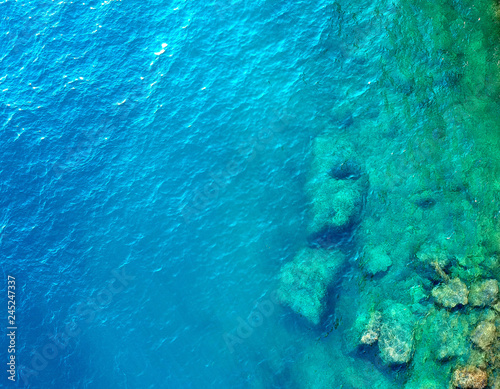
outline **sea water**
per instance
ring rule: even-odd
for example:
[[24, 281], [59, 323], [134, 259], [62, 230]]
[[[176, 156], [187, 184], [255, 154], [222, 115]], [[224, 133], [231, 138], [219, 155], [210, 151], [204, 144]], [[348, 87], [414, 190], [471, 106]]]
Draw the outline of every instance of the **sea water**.
[[[436, 131], [451, 142], [446, 157], [459, 159], [473, 148], [491, 162], [485, 167], [493, 178], [497, 163], [498, 33], [493, 2], [384, 2], [305, 2], [226, 0], [211, 2], [166, 1], [136, 2], [1, 1], [0, 90], [2, 140], [0, 237], [3, 274], [17, 277], [17, 388], [334, 388], [404, 387], [409, 373], [404, 369], [388, 369], [374, 356], [364, 357], [348, 352], [342, 345], [363, 295], [364, 277], [357, 266], [357, 249], [351, 250], [347, 266], [329, 296], [328, 309], [319, 326], [313, 326], [276, 300], [280, 270], [308, 241], [308, 199], [304, 191], [315, 137], [325, 133], [351, 136], [371, 172], [395, 172], [394, 188], [406, 166], [400, 159], [412, 153], [412, 174], [439, 161], [439, 146], [420, 147]], [[396, 289], [384, 288], [384, 298], [401, 299]], [[456, 104], [467, 107], [455, 116], [449, 113]], [[4, 337], [0, 352], [6, 356], [7, 341]], [[397, 216], [386, 220], [396, 230]], [[394, 262], [410, 263], [410, 256]]]

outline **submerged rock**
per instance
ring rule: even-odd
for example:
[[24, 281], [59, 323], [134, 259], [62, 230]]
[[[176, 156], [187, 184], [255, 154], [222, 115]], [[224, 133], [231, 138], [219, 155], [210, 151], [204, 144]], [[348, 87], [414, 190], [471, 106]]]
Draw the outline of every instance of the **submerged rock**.
[[451, 313], [445, 310], [439, 310], [435, 313], [432, 325], [434, 331], [435, 331], [430, 342], [436, 351], [433, 353], [438, 361], [444, 361], [459, 357], [464, 357], [468, 355], [470, 346], [467, 337], [469, 331], [469, 327], [466, 316], [457, 312]]
[[374, 344], [378, 340], [380, 333], [381, 322], [382, 316], [380, 312], [376, 311], [371, 314], [367, 325], [361, 336], [360, 342], [361, 344], [370, 345]]
[[339, 180], [350, 180], [348, 179], [356, 180], [360, 178], [363, 174], [360, 166], [353, 160], [341, 160], [334, 162], [329, 174], [333, 178]]
[[403, 364], [407, 363], [411, 360], [413, 352], [414, 340], [413, 332], [415, 324], [415, 320], [409, 308], [402, 304], [394, 304], [384, 310], [382, 317], [382, 322], [378, 344], [382, 360], [388, 365]]
[[339, 182], [333, 179], [329, 179], [314, 186], [314, 191], [311, 196], [311, 207], [312, 219], [309, 225], [309, 230], [312, 234], [316, 234], [329, 231], [338, 232], [346, 230], [356, 222], [361, 211], [362, 205], [362, 194], [358, 187], [354, 186], [349, 183]]
[[423, 245], [417, 253], [416, 256], [422, 263], [431, 264], [434, 262], [438, 264], [442, 268], [446, 267], [450, 262], [451, 256], [447, 253], [446, 248], [441, 245], [437, 243], [428, 243]]
[[304, 248], [297, 253], [293, 261], [284, 265], [281, 270], [280, 279], [280, 285], [278, 291], [278, 298], [283, 304], [288, 305], [291, 309], [300, 314], [314, 324], [319, 324], [320, 320], [325, 308], [325, 299], [328, 287], [333, 281], [338, 271], [344, 262], [345, 257], [341, 252], [321, 249]]
[[472, 306], [479, 307], [483, 307], [487, 306], [492, 305], [496, 302], [498, 296], [499, 290], [498, 282], [494, 279], [490, 279], [479, 283], [474, 283], [471, 287], [469, 295], [469, 302]]
[[476, 367], [485, 370], [487, 369], [489, 363], [489, 359], [486, 352], [480, 349], [476, 348], [471, 350], [469, 357], [467, 361], [467, 365]]
[[360, 263], [362, 268], [364, 272], [370, 275], [374, 275], [380, 272], [385, 272], [392, 265], [392, 261], [386, 251], [385, 247], [381, 246], [374, 247], [368, 248], [362, 258]]
[[377, 341], [379, 336], [379, 332], [373, 330], [369, 330], [365, 332], [364, 332], [360, 340], [361, 344], [371, 345], [373, 344]]
[[355, 319], [351, 327], [346, 331], [343, 339], [348, 353], [352, 352], [362, 345], [372, 345], [376, 343], [380, 335], [380, 331], [382, 315], [379, 311], [374, 311], [372, 306], [371, 308], [364, 306], [362, 307], [358, 307], [358, 311], [356, 312]]
[[481, 321], [474, 330], [471, 335], [471, 341], [475, 344], [481, 349], [486, 350], [492, 345], [496, 338], [496, 328], [494, 323], [487, 321]]
[[352, 144], [335, 136], [318, 136], [314, 141], [312, 153], [313, 158], [306, 190], [311, 206], [311, 220], [308, 227], [309, 232], [314, 235], [332, 232], [336, 233], [347, 230], [359, 221], [363, 203], [363, 198], [367, 189], [368, 180], [356, 160]]
[[456, 370], [453, 374], [452, 381], [453, 386], [457, 388], [466, 389], [481, 389], [486, 387], [488, 381], [488, 377], [487, 372], [483, 370], [473, 366], [467, 366], [469, 367], [460, 368]]
[[439, 285], [432, 290], [432, 295], [438, 304], [446, 308], [453, 308], [460, 304], [465, 306], [468, 302], [468, 290], [465, 284], [458, 278], [455, 278], [447, 283]]
[[435, 380], [427, 378], [424, 378], [424, 379], [411, 381], [407, 384], [405, 385], [404, 389], [443, 389], [443, 385], [439, 382]]
[[436, 205], [436, 201], [433, 197], [433, 193], [430, 191], [424, 191], [411, 196], [411, 200], [414, 204], [423, 209], [429, 209], [433, 207]]
[[422, 285], [416, 285], [412, 287], [411, 287], [409, 291], [409, 293], [412, 299], [413, 304], [415, 305], [420, 303], [428, 298], [428, 295]]
[[448, 247], [439, 238], [437, 242], [433, 242], [422, 245], [416, 255], [417, 260], [415, 264], [418, 268], [418, 272], [424, 277], [434, 281], [449, 282], [449, 277], [446, 270], [450, 264], [452, 257], [448, 250]]

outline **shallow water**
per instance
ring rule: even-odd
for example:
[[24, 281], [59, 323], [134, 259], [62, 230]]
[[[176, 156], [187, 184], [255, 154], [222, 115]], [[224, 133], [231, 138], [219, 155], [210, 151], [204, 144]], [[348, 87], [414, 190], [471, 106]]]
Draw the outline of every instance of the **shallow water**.
[[[475, 257], [478, 246], [488, 261], [449, 270], [469, 282], [476, 277], [498, 277], [493, 258], [497, 253], [498, 155], [498, 29], [493, 2], [320, 2], [313, 4], [301, 2], [228, 0], [208, 3], [154, 1], [147, 4], [119, 2], [2, 2], [1, 54], [2, 182], [1, 249], [3, 274], [16, 275], [18, 287], [18, 385], [34, 388], [338, 388], [404, 387], [414, 371], [411, 364], [405, 369], [386, 368], [375, 352], [349, 353], [344, 340], [361, 306], [388, 300], [411, 304], [408, 291], [426, 277], [411, 265], [418, 247], [438, 236], [455, 236], [456, 255]], [[274, 300], [281, 267], [292, 260], [297, 250], [308, 244], [309, 200], [304, 189], [309, 175], [314, 137], [325, 134], [352, 142], [370, 180], [362, 221], [349, 237], [348, 262], [328, 295], [327, 311], [316, 327]], [[358, 262], [364, 246], [384, 241], [391, 249], [392, 266], [385, 276], [365, 277]], [[421, 191], [430, 191], [435, 205], [415, 211], [408, 200]], [[111, 294], [108, 283], [116, 277], [115, 270], [129, 275], [118, 292]], [[51, 355], [52, 336], [67, 337]], [[449, 378], [452, 361], [441, 370]]]

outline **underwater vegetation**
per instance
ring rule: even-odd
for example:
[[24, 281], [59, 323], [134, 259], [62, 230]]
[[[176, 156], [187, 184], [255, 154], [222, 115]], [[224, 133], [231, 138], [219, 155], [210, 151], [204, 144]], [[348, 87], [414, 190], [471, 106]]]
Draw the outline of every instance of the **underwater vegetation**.
[[[382, 16], [385, 37], [383, 48], [386, 54], [379, 59], [384, 78], [368, 93], [370, 99], [379, 101], [382, 108], [376, 118], [355, 114], [349, 126], [325, 129], [312, 143], [310, 169], [304, 190], [309, 201], [308, 246], [300, 249], [292, 260], [280, 269], [278, 297], [282, 303], [304, 319], [304, 329], [321, 327], [330, 314], [344, 318], [339, 328], [344, 343], [333, 351], [322, 345], [315, 346], [297, 367], [299, 388], [446, 388], [500, 388], [500, 309], [498, 281], [500, 277], [500, 61], [500, 28], [496, 3], [489, 1], [398, 2], [392, 16]], [[333, 354], [342, 352], [346, 359], [345, 374], [334, 374], [328, 363]], [[342, 290], [346, 287], [358, 288], [357, 301]], [[329, 293], [334, 287], [339, 299], [330, 298]], [[358, 363], [360, 370], [348, 373]], [[349, 270], [353, 277], [342, 277]]]

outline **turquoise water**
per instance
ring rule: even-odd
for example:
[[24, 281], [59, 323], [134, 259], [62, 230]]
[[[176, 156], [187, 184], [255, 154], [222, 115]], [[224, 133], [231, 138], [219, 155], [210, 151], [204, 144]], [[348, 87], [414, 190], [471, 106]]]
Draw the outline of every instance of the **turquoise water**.
[[[237, 1], [203, 2], [1, 2], [0, 109], [2, 143], [0, 236], [3, 273], [17, 278], [17, 382], [2, 384], [33, 388], [334, 388], [405, 387], [440, 373], [446, 383], [461, 357], [438, 365], [426, 366], [418, 350], [408, 366], [387, 367], [373, 349], [352, 351], [348, 345], [349, 331], [365, 306], [394, 302], [417, 305], [411, 310], [420, 324], [432, 310], [431, 289], [440, 282], [412, 264], [419, 247], [441, 235], [462, 237], [452, 247], [470, 247], [463, 261], [444, 270], [469, 284], [478, 278], [496, 278], [497, 229], [496, 222], [498, 157], [494, 151], [498, 143], [498, 31], [492, 2], [421, 3]], [[361, 220], [355, 227], [318, 243], [309, 234], [311, 198], [305, 189], [310, 176], [315, 138], [345, 139], [354, 148], [370, 181]], [[277, 300], [281, 270], [302, 247], [321, 244], [343, 250], [347, 260], [329, 289], [320, 323], [315, 326]], [[385, 275], [366, 276], [361, 260], [363, 248], [385, 241], [393, 263]], [[413, 209], [404, 201], [429, 190], [433, 198], [413, 201], [437, 206]], [[426, 297], [418, 302], [405, 292], [420, 285]], [[451, 175], [468, 187], [450, 193]], [[489, 361], [490, 376], [495, 376], [494, 363]]]

